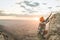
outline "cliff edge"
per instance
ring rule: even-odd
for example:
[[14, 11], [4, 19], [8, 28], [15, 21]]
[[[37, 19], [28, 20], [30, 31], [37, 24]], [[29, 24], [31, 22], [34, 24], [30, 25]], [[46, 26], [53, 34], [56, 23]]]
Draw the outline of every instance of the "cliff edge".
[[53, 15], [52, 16], [50, 19], [49, 24], [49, 40], [60, 40], [60, 13], [57, 13]]

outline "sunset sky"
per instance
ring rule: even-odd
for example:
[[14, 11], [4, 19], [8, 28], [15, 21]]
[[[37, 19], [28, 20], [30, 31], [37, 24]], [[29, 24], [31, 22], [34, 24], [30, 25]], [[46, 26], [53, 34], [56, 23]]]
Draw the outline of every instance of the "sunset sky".
[[[27, 13], [28, 15], [46, 15], [46, 14], [48, 15], [47, 13], [50, 13], [51, 11], [57, 11], [60, 10], [60, 0], [0, 0], [0, 10], [4, 10], [6, 14], [7, 13], [8, 15], [9, 13], [23, 14], [26, 15]], [[29, 3], [28, 5], [26, 4]], [[36, 4], [38, 4], [37, 6]], [[52, 7], [51, 9], [50, 7]], [[26, 2], [28, 2], [26, 3]], [[36, 3], [34, 4], [34, 3]], [[30, 5], [30, 4], [32, 4]], [[32, 5], [32, 6], [31, 6]], [[33, 5], [34, 5], [34, 6]], [[49, 9], [50, 8], [50, 9]]]

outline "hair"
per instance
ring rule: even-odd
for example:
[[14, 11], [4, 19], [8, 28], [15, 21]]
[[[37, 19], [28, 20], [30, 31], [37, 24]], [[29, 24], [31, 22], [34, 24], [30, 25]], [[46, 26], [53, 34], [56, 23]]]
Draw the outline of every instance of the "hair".
[[40, 22], [44, 22], [44, 17], [40, 17]]

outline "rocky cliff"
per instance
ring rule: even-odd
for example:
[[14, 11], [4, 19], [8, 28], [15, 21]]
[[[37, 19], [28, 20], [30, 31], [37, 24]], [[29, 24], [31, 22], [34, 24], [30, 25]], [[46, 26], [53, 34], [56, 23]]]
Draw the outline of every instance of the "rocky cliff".
[[52, 16], [50, 19], [49, 26], [49, 40], [60, 40], [60, 13], [57, 13], [53, 15]]

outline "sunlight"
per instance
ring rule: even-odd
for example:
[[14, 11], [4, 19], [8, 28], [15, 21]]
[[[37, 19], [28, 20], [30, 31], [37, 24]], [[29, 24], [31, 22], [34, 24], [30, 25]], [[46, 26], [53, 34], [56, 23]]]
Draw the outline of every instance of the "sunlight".
[[34, 20], [39, 21], [39, 17], [21, 17], [9, 16], [0, 16], [0, 19], [4, 19], [15, 20]]
[[35, 17], [34, 20], [39, 21], [39, 17]]

